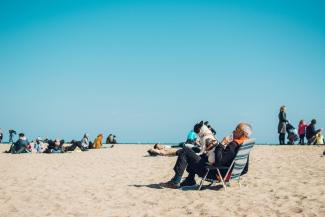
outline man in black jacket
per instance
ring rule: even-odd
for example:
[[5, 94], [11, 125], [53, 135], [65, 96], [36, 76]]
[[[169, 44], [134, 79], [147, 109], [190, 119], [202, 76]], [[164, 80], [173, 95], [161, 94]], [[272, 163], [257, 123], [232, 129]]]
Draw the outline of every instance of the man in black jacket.
[[[206, 164], [212, 164], [218, 166], [224, 166], [229, 167], [234, 159], [236, 155], [241, 144], [248, 140], [251, 133], [252, 129], [250, 125], [245, 123], [240, 123], [233, 132], [233, 139], [228, 138], [224, 138], [222, 142], [216, 146], [214, 151], [215, 155], [215, 162], [209, 162], [206, 154], [201, 155], [197, 155], [192, 149], [185, 147], [177, 151], [176, 153], [178, 156], [176, 163], [174, 167], [175, 176], [169, 181], [161, 184], [163, 188], [164, 187], [172, 188], [176, 188], [195, 185], [195, 175], [203, 176]], [[181, 184], [180, 182], [186, 169], [189, 175]], [[244, 168], [245, 174], [248, 170], [248, 162], [245, 169]], [[227, 171], [221, 171], [223, 176]], [[215, 175], [211, 173], [210, 176]], [[210, 147], [214, 147], [213, 145]]]
[[316, 123], [317, 123], [316, 119], [313, 119], [309, 125], [306, 129], [306, 136], [308, 143], [308, 145], [314, 145], [316, 142], [316, 135], [322, 131], [322, 129], [320, 129], [316, 130]]

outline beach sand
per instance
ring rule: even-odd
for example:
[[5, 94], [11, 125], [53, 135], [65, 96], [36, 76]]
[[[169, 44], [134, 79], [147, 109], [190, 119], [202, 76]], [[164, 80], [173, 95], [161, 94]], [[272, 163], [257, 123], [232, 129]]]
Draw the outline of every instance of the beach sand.
[[[177, 157], [146, 157], [149, 145], [116, 145], [116, 147], [85, 152], [77, 152], [62, 154], [26, 154], [22, 155], [0, 154], [0, 217], [42, 217], [51, 216], [55, 217], [68, 216], [74, 217], [127, 216], [249, 216], [325, 216], [325, 157], [320, 157], [325, 147], [307, 146], [254, 146], [250, 158], [250, 166], [248, 174], [243, 177], [241, 188], [234, 186], [225, 191], [221, 188], [206, 189], [201, 191], [190, 190], [186, 191], [160, 188], [158, 183], [169, 180], [173, 175], [173, 167]], [[1, 152], [8, 149], [8, 145], [0, 145]]]

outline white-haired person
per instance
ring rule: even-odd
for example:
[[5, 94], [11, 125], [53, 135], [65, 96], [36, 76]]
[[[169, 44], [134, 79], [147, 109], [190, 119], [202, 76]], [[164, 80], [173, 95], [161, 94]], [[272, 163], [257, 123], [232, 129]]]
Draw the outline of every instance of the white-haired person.
[[37, 137], [33, 145], [33, 150], [37, 153], [43, 153], [45, 150], [45, 146], [41, 137]]
[[[197, 155], [192, 149], [185, 147], [177, 152], [178, 157], [174, 169], [175, 174], [170, 181], [160, 184], [164, 187], [173, 188], [177, 188], [187, 186], [192, 186], [196, 184], [195, 179], [196, 174], [202, 177], [205, 172], [205, 166], [208, 164], [218, 166], [222, 166], [229, 167], [234, 159], [239, 149], [240, 145], [250, 138], [252, 132], [252, 128], [250, 124], [244, 123], [238, 124], [233, 132], [231, 137], [227, 137], [223, 139], [221, 143], [214, 144], [214, 142], [211, 138], [206, 139], [206, 152], [213, 150], [214, 156], [215, 157], [211, 157], [204, 153], [201, 155]], [[189, 174], [188, 177], [181, 183], [182, 176], [186, 169]], [[208, 178], [212, 176], [216, 177], [216, 173], [211, 171], [208, 175]], [[243, 173], [244, 175], [248, 170], [248, 162], [246, 166]], [[225, 175], [226, 171], [221, 171], [221, 175]]]

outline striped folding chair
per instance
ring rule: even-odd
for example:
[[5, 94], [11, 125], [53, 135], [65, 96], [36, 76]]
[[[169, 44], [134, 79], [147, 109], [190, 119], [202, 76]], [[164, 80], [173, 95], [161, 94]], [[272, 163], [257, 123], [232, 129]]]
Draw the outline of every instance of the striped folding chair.
[[[238, 182], [238, 183], [240, 187], [240, 177], [247, 163], [249, 154], [251, 150], [255, 143], [255, 139], [250, 139], [243, 143], [240, 147], [237, 153], [235, 158], [231, 164], [230, 167], [216, 166], [208, 166], [205, 168], [206, 172], [203, 178], [202, 179], [199, 187], [198, 190], [201, 190], [204, 180], [205, 182], [210, 171], [216, 170], [224, 189], [226, 190], [227, 188], [225, 183], [228, 182], [233, 181], [233, 180]], [[226, 176], [222, 177], [220, 171], [220, 170], [227, 170]]]

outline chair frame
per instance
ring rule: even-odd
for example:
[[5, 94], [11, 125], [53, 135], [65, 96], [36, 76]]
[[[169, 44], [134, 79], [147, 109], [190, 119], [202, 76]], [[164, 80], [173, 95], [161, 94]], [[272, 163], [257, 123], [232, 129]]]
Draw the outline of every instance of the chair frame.
[[[203, 184], [206, 180], [208, 175], [210, 171], [215, 170], [217, 170], [218, 176], [220, 177], [222, 185], [225, 191], [227, 189], [226, 182], [228, 183], [234, 179], [231, 175], [230, 179], [227, 181], [224, 179], [227, 178], [232, 171], [238, 157], [237, 155], [240, 151], [240, 149], [239, 149], [236, 155], [236, 156], [229, 167], [221, 166], [208, 166], [204, 169], [206, 169], [206, 172], [199, 185], [198, 190], [201, 190]], [[249, 154], [255, 143], [255, 139], [250, 139], [250, 140], [245, 141], [243, 145], [247, 144], [245, 145], [251, 144], [252, 146], [249, 151], [246, 158], [248, 158]], [[245, 165], [241, 170], [240, 174], [238, 178], [236, 178], [239, 186], [241, 188], [240, 179], [241, 174], [245, 167], [248, 161], [247, 161]], [[223, 177], [221, 176], [220, 169], [227, 169], [227, 172], [225, 176]], [[216, 180], [218, 181], [217, 178]], [[211, 179], [210, 181], [212, 181]]]

